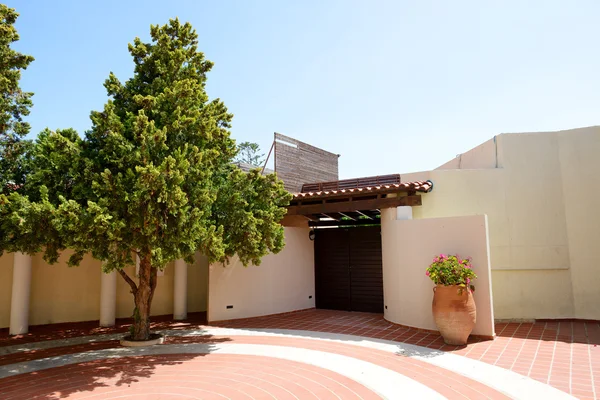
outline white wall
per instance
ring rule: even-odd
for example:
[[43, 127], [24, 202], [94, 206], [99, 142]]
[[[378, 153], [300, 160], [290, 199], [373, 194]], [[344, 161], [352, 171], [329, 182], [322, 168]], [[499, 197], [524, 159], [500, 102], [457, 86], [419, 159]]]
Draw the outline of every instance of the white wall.
[[[86, 254], [79, 267], [69, 268], [66, 264], [70, 252], [66, 251], [60, 258], [56, 265], [48, 265], [43, 259], [42, 254], [36, 254], [32, 260], [32, 270], [29, 324], [34, 325], [98, 320], [100, 312], [100, 295], [101, 263]], [[188, 287], [187, 292], [189, 312], [206, 311], [208, 292], [208, 263], [206, 257], [197, 253], [194, 265], [188, 266]], [[8, 327], [9, 323], [14, 255], [6, 252], [0, 259], [0, 328]], [[158, 279], [157, 289], [152, 303], [151, 316], [173, 314], [173, 278], [174, 270], [172, 262]], [[117, 276], [117, 290], [116, 313], [118, 318], [130, 317], [133, 312], [134, 304], [129, 285], [119, 276]], [[136, 282], [134, 267], [130, 267], [125, 270]]]
[[389, 321], [408, 326], [425, 329], [437, 330], [432, 314], [433, 284], [425, 274], [426, 268], [431, 264], [433, 257], [441, 253], [450, 254], [458, 254], [463, 257], [469, 256], [473, 258], [474, 271], [479, 278], [474, 282], [476, 289], [474, 295], [477, 311], [477, 319], [473, 334], [488, 336], [494, 336], [494, 320], [489, 255], [487, 219], [485, 215], [460, 217], [404, 220], [396, 220], [396, 209], [384, 209], [381, 216], [382, 232], [382, 247], [385, 309], [384, 316]]
[[579, 318], [600, 319], [600, 277], [595, 249], [600, 242], [600, 178], [600, 126], [555, 132], [503, 134], [463, 154], [459, 165], [457, 158], [432, 171], [402, 175], [403, 181], [430, 179], [435, 183], [433, 191], [422, 196], [423, 206], [414, 208], [414, 219], [487, 214], [488, 220], [495, 317], [501, 319]]
[[[245, 267], [235, 258], [229, 265], [213, 264], [209, 266], [209, 292], [208, 321], [216, 321], [261, 316], [311, 308], [315, 308], [314, 285], [314, 250], [313, 243], [309, 238], [309, 229], [305, 227], [285, 227], [285, 247], [280, 253], [275, 255], [271, 254], [263, 258], [260, 266], [252, 266]], [[233, 309], [226, 309], [230, 304]]]

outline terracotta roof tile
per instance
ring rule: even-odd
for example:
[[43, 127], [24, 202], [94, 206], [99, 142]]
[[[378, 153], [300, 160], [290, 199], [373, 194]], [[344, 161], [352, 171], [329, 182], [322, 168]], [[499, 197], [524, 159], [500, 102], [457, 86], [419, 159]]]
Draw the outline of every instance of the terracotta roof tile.
[[362, 187], [336, 190], [320, 191], [293, 194], [294, 199], [309, 198], [320, 198], [346, 194], [359, 193], [363, 194], [366, 193], [371, 193], [375, 194], [380, 192], [399, 191], [405, 190], [425, 193], [430, 192], [433, 188], [433, 182], [429, 181], [419, 181], [373, 186]]

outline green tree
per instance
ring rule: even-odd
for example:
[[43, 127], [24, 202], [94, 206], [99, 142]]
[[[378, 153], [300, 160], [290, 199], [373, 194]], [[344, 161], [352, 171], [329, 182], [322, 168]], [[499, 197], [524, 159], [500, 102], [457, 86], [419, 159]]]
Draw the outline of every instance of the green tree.
[[[0, 200], [0, 215], [8, 221], [3, 229], [12, 239], [12, 249], [25, 242], [28, 236], [48, 245], [46, 258], [53, 262], [62, 248], [74, 249], [68, 264], [77, 266], [87, 252], [102, 262], [104, 272], [116, 270], [130, 286], [134, 302], [133, 340], [144, 340], [149, 337], [150, 309], [157, 282], [157, 272], [179, 257], [191, 262], [196, 251], [201, 251], [213, 262], [226, 262], [235, 255], [245, 264], [259, 264], [261, 257], [271, 252], [278, 253], [283, 247], [283, 228], [279, 223], [291, 198], [275, 175], [263, 176], [256, 171], [246, 174], [231, 164], [237, 150], [229, 132], [232, 116], [220, 99], [210, 100], [205, 90], [206, 76], [213, 64], [198, 50], [198, 36], [189, 23], [182, 24], [176, 19], [163, 26], [151, 26], [151, 43], [143, 43], [138, 37], [128, 46], [135, 65], [133, 77], [122, 84], [112, 72], [104, 84], [110, 98], [102, 111], [91, 112], [92, 127], [81, 140], [73, 130], [42, 132], [35, 145], [27, 189], [28, 197], [15, 194]], [[134, 263], [134, 254], [140, 258], [139, 276], [128, 276], [123, 268]], [[43, 237], [36, 237], [32, 231], [38, 223], [49, 227]]]
[[241, 143], [236, 147], [238, 152], [234, 161], [248, 164], [253, 166], [260, 167], [264, 164], [265, 160], [264, 153], [260, 153], [260, 149], [259, 144], [245, 141]]
[[0, 193], [5, 193], [21, 188], [25, 179], [27, 164], [27, 153], [31, 146], [31, 142], [23, 139], [30, 129], [29, 124], [23, 121], [23, 116], [27, 116], [32, 105], [31, 97], [34, 93], [24, 92], [20, 89], [19, 83], [22, 71], [34, 60], [32, 56], [25, 55], [12, 49], [11, 45], [20, 39], [14, 25], [19, 14], [15, 10], [0, 3]]

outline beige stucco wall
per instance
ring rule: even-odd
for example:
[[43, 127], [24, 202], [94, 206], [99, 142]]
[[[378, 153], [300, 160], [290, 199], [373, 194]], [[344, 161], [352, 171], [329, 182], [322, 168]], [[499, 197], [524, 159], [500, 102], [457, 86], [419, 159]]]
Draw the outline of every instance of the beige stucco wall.
[[465, 153], [461, 154], [436, 169], [485, 169], [502, 167], [502, 145], [501, 143], [503, 136], [497, 136], [472, 149]]
[[[209, 280], [209, 294], [208, 321], [215, 321], [259, 316], [287, 312], [315, 307], [314, 292], [314, 251], [313, 242], [309, 240], [309, 229], [305, 227], [284, 227], [286, 244], [283, 250], [278, 254], [265, 256], [262, 260], [261, 265], [244, 267], [238, 260], [233, 259], [229, 265], [216, 264], [210, 265]], [[232, 305], [233, 309], [227, 309], [227, 305]]]
[[597, 206], [600, 193], [600, 158], [596, 157], [600, 149], [600, 127], [593, 127], [566, 131], [541, 133], [503, 134], [464, 154], [459, 169], [456, 158], [434, 171], [402, 175], [403, 180], [430, 179], [434, 182], [434, 191], [423, 196], [423, 206], [414, 208], [414, 218], [428, 218], [488, 214], [495, 315], [499, 319], [524, 318], [600, 318], [600, 277], [595, 273], [594, 248], [600, 241], [600, 212]]
[[600, 127], [573, 132], [563, 132], [558, 134], [559, 152], [558, 156], [561, 167], [561, 176], [563, 184], [562, 190], [565, 206], [566, 225], [569, 250], [570, 269], [573, 292], [575, 314], [576, 318], [595, 319], [600, 319], [600, 263], [596, 252], [600, 243], [600, 156]]
[[[32, 271], [29, 324], [34, 325], [55, 323], [97, 320], [99, 318], [101, 263], [90, 256], [86, 256], [79, 267], [70, 268], [65, 265], [70, 253], [65, 251], [56, 265], [48, 265], [39, 253], [32, 258]], [[206, 257], [197, 254], [195, 264], [188, 266], [188, 312], [207, 311], [208, 284], [208, 263]], [[13, 254], [5, 254], [0, 259], [0, 328], [9, 327], [13, 263]], [[170, 264], [159, 279], [151, 310], [151, 315], [164, 315], [173, 313], [173, 265]], [[121, 277], [117, 275], [117, 318], [131, 317], [133, 309], [133, 298], [128, 286]], [[134, 267], [125, 269], [132, 278], [135, 274]]]
[[473, 283], [477, 286], [474, 294], [477, 310], [477, 319], [473, 334], [488, 336], [494, 336], [494, 319], [487, 233], [487, 221], [485, 215], [473, 216], [403, 220], [396, 220], [396, 209], [382, 210], [381, 222], [382, 228], [382, 249], [385, 311], [383, 316], [389, 321], [408, 326], [433, 330], [437, 330], [431, 311], [434, 284], [425, 275], [425, 270], [430, 264], [433, 257], [441, 253], [450, 254], [458, 254], [464, 257], [473, 257], [473, 269], [479, 278]]
[[10, 320], [10, 307], [12, 292], [13, 261], [13, 254], [9, 253], [5, 253], [0, 259], [0, 328], [8, 327]]
[[42, 254], [38, 254], [32, 257], [32, 266], [31, 289], [29, 323], [35, 325], [75, 321], [97, 320], [99, 316], [100, 288], [100, 262], [89, 256], [84, 257], [79, 267], [70, 268], [65, 265], [71, 252], [65, 252], [60, 258], [59, 263], [52, 265], [47, 264], [42, 258]]
[[195, 259], [195, 262], [188, 266], [188, 291], [187, 295], [188, 301], [188, 312], [202, 312], [207, 311], [208, 297], [209, 266], [207, 257], [197, 252]]

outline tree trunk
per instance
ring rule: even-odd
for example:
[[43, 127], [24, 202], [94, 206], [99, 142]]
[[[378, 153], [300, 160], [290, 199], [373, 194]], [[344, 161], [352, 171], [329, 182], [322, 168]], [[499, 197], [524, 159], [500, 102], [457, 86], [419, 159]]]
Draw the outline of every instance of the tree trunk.
[[134, 301], [135, 305], [134, 314], [134, 322], [133, 326], [132, 339], [136, 341], [141, 341], [148, 340], [150, 336], [150, 317], [151, 305], [157, 281], [156, 278], [157, 272], [156, 268], [152, 268], [150, 254], [140, 256], [139, 277], [139, 281], [136, 289], [134, 293]]

